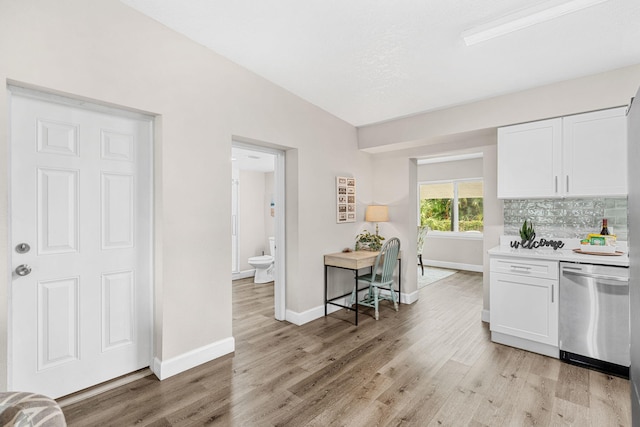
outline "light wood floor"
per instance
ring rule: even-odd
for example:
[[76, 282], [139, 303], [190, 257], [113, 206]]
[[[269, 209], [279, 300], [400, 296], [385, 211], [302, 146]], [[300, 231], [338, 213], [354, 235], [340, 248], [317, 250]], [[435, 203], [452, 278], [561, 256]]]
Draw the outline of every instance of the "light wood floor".
[[402, 305], [397, 313], [386, 302], [380, 311], [380, 320], [376, 322], [365, 308], [358, 328], [353, 325], [353, 313], [343, 310], [300, 327], [273, 320], [273, 287], [244, 281], [234, 283], [234, 310], [233, 331], [236, 342], [236, 352], [161, 382], [151, 376], [64, 408], [69, 426], [187, 426], [208, 425], [231, 426], [539, 426], [630, 426], [629, 381], [566, 364], [554, 359], [489, 342], [489, 328], [479, 320], [482, 307], [482, 277], [480, 273], [460, 272], [420, 290], [420, 300], [412, 305]]

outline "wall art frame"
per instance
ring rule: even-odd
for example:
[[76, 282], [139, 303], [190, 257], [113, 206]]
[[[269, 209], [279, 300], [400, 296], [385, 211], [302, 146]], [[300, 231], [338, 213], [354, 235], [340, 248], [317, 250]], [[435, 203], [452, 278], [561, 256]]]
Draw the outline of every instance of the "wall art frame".
[[351, 223], [356, 221], [356, 213], [357, 209], [356, 198], [356, 178], [351, 177], [336, 176], [336, 219], [337, 223]]

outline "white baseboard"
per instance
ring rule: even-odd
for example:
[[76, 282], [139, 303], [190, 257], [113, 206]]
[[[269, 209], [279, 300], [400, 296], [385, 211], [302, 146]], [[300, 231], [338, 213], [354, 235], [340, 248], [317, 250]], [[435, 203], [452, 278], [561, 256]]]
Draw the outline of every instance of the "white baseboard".
[[481, 321], [485, 323], [490, 323], [490, 311], [488, 310], [483, 309], [482, 312], [481, 317]]
[[153, 361], [153, 365], [151, 369], [158, 379], [163, 380], [177, 374], [235, 351], [235, 341], [233, 337], [230, 337], [166, 360], [162, 361], [156, 357]]
[[[295, 312], [291, 310], [287, 309], [285, 316], [285, 320], [298, 326], [300, 326], [304, 324], [320, 318], [324, 316], [324, 305], [319, 306], [303, 312]], [[343, 308], [336, 306], [332, 305], [328, 305], [327, 310], [328, 314], [335, 312]], [[345, 305], [347, 304], [347, 298], [345, 298], [345, 301], [336, 301], [339, 303]]]
[[[289, 310], [286, 310], [286, 315], [285, 320], [298, 326], [300, 326], [324, 316], [324, 305], [322, 305], [300, 313]], [[416, 291], [409, 294], [401, 293], [400, 300], [402, 304], [412, 304], [418, 300], [419, 292]], [[328, 304], [327, 309], [328, 314], [341, 310], [343, 308]], [[338, 303], [344, 305], [348, 305], [350, 297], [346, 296], [343, 301], [335, 301]], [[358, 292], [361, 299], [366, 290]], [[385, 290], [380, 292], [385, 293]]]
[[232, 280], [237, 280], [252, 277], [256, 276], [255, 275], [255, 269], [250, 269], [252, 270], [248, 270], [242, 271], [238, 273], [232, 273]]
[[[409, 294], [403, 292], [400, 296], [400, 303], [405, 304], [412, 304], [416, 302], [419, 298], [419, 291], [416, 291]], [[379, 292], [383, 295], [389, 296], [390, 292], [386, 290], [382, 290]]]
[[406, 293], [402, 293], [400, 297], [400, 299], [401, 303], [406, 304], [412, 304], [419, 300], [419, 291], [417, 290], [413, 292], [408, 294]]
[[443, 261], [429, 260], [425, 259], [422, 263], [426, 266], [445, 268], [449, 269], [470, 271], [477, 272], [483, 272], [483, 265], [466, 264], [462, 263], [451, 262]]

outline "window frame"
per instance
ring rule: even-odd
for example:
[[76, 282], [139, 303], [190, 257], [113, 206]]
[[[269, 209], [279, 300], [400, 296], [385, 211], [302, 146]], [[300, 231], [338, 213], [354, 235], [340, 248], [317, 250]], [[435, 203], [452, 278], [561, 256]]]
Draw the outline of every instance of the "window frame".
[[[445, 184], [452, 183], [454, 188], [453, 210], [452, 215], [454, 222], [454, 231], [446, 231], [430, 230], [429, 233], [430, 238], [451, 238], [465, 240], [479, 240], [483, 239], [484, 232], [464, 231], [460, 233], [458, 219], [459, 214], [458, 209], [458, 183], [465, 182], [475, 182], [480, 181], [483, 185], [483, 193], [482, 197], [484, 202], [484, 181], [483, 177], [476, 177], [474, 178], [467, 178], [440, 180], [428, 181], [419, 181], [417, 184], [417, 218], [418, 226], [420, 226], [421, 210], [421, 195], [420, 188], [422, 185], [439, 184]], [[483, 219], [484, 217], [484, 208], [483, 210]]]

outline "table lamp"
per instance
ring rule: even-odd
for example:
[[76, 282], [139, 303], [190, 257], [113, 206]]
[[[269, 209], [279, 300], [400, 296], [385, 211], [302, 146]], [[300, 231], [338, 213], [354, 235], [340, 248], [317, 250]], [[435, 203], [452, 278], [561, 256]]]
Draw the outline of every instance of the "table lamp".
[[372, 222], [376, 223], [376, 235], [378, 235], [378, 222], [389, 222], [388, 211], [388, 207], [383, 205], [370, 205], [366, 207], [365, 217], [365, 221]]

